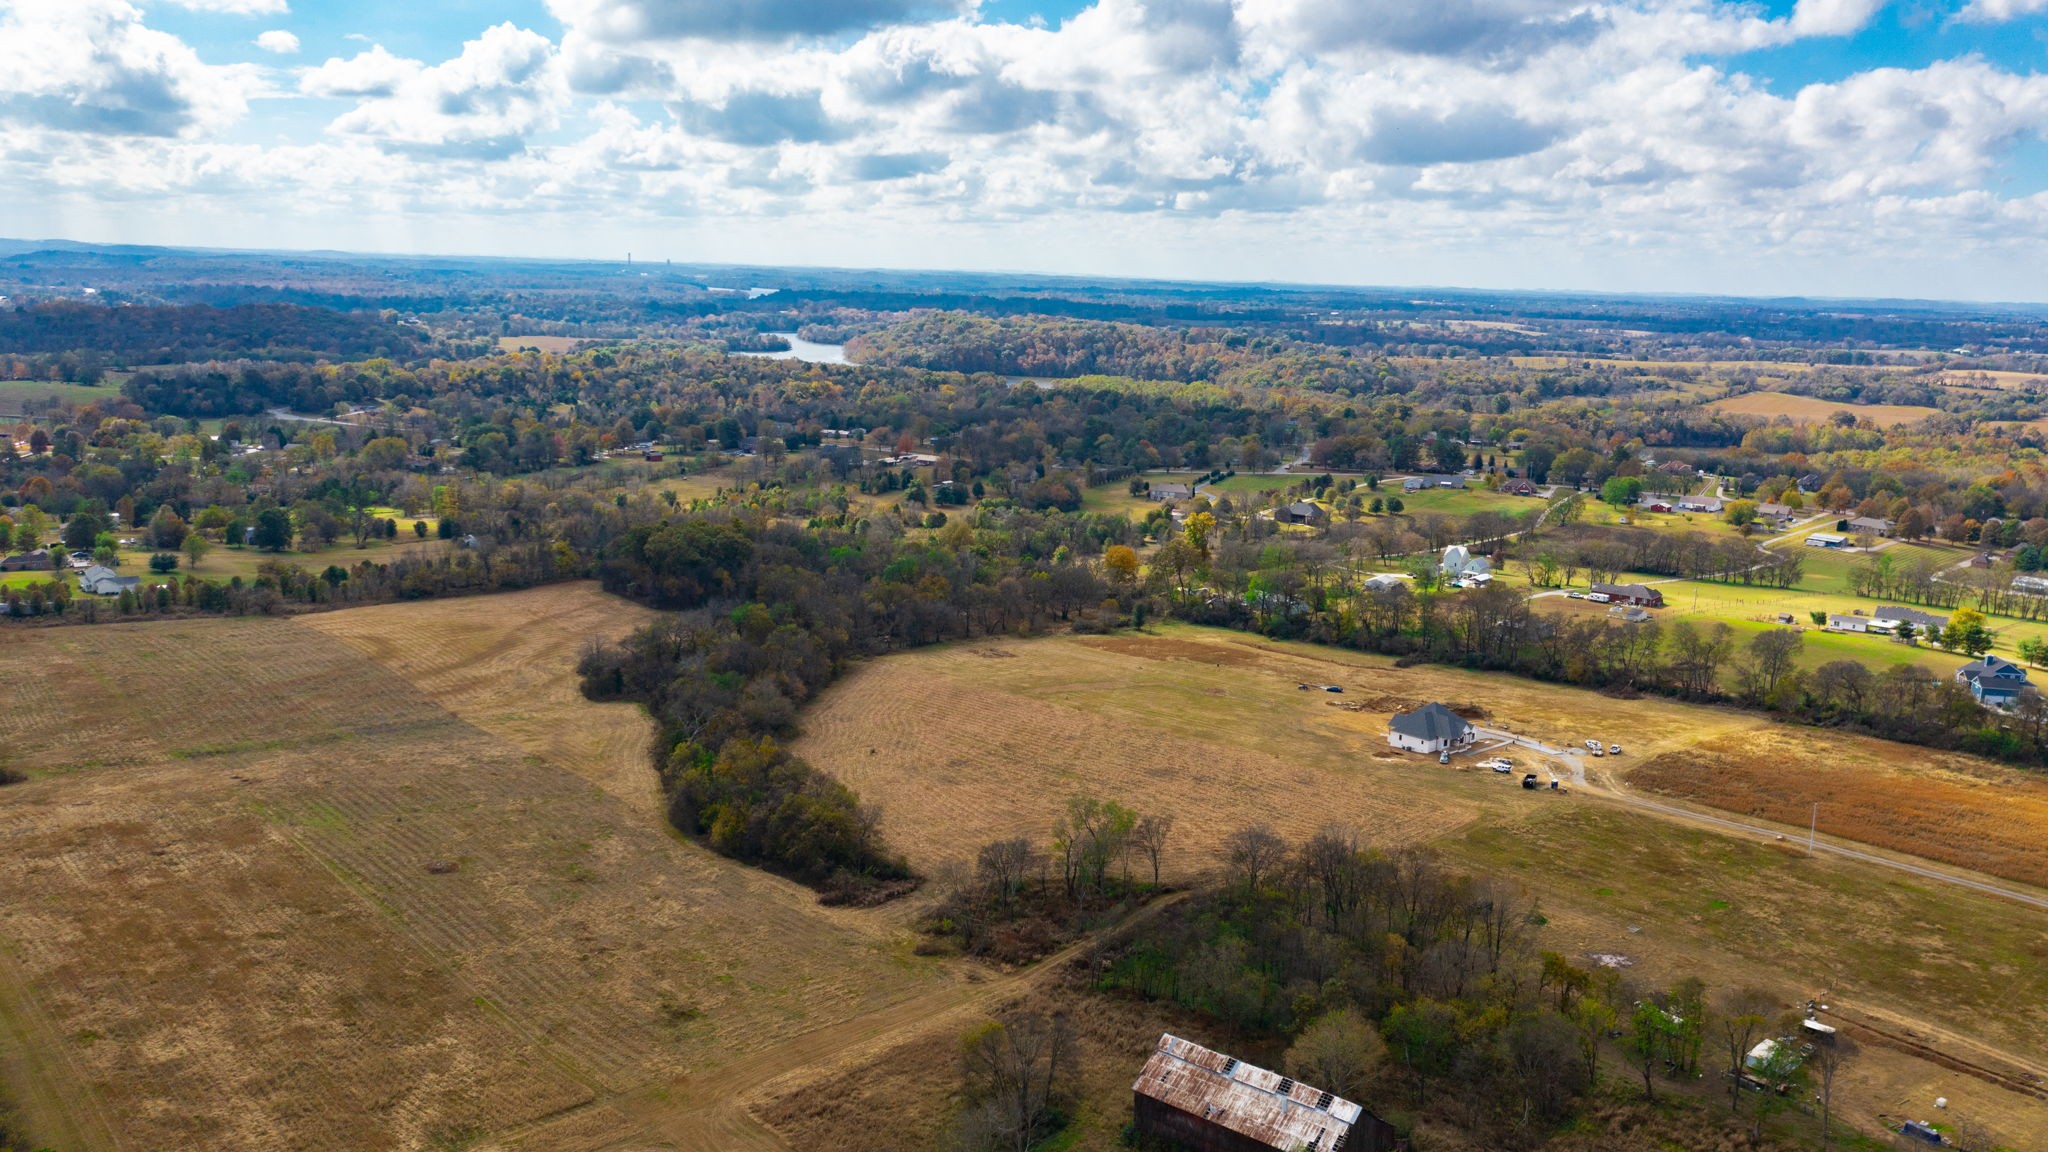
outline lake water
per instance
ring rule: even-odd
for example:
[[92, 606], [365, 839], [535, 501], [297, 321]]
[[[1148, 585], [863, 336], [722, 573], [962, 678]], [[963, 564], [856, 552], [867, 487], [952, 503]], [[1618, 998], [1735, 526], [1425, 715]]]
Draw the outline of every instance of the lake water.
[[802, 340], [793, 333], [768, 333], [786, 339], [790, 345], [789, 350], [772, 352], [739, 352], [735, 355], [782, 360], [791, 359], [814, 363], [833, 364], [848, 364], [843, 344], [823, 344]]

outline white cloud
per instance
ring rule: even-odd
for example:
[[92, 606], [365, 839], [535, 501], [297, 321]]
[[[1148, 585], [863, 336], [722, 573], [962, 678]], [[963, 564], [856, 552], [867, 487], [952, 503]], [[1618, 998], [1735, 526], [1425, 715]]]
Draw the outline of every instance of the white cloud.
[[283, 15], [289, 12], [288, 0], [164, 0], [169, 3], [194, 11], [239, 15]]
[[296, 35], [286, 30], [268, 30], [258, 35], [255, 41], [256, 46], [268, 52], [279, 54], [296, 54], [300, 49], [300, 42]]
[[2048, 11], [2048, 0], [1972, 0], [1958, 14], [1957, 19], [1965, 22], [1984, 23], [2003, 23]]
[[240, 117], [255, 81], [245, 71], [208, 66], [178, 38], [144, 25], [141, 11], [121, 0], [0, 0], [0, 119], [88, 135], [171, 136], [221, 126]]
[[393, 56], [379, 46], [348, 61], [331, 60], [302, 79], [304, 90], [319, 95], [360, 97], [362, 102], [332, 123], [334, 133], [370, 139], [391, 150], [477, 159], [501, 158], [523, 152], [529, 135], [552, 126], [567, 93], [559, 75], [553, 43], [537, 33], [506, 23], [487, 29], [478, 39], [467, 42], [458, 57], [431, 67]]
[[1791, 32], [1797, 36], [1833, 37], [1850, 35], [1864, 28], [1888, 0], [1797, 0], [1789, 25]]
[[370, 49], [348, 59], [332, 58], [303, 74], [300, 81], [301, 90], [308, 95], [332, 98], [389, 97], [402, 83], [418, 75], [425, 66], [419, 61], [397, 57], [379, 45], [373, 45]]

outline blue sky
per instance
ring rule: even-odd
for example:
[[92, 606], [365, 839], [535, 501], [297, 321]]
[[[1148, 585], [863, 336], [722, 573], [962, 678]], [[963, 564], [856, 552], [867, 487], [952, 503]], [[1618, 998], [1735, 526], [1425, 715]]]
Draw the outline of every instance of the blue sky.
[[982, 0], [752, 0], [19, 0], [0, 0], [0, 173], [21, 191], [5, 231], [93, 240], [576, 256], [634, 251], [690, 259], [1471, 286], [2042, 299], [2048, 223], [2048, 0], [1602, 0]]

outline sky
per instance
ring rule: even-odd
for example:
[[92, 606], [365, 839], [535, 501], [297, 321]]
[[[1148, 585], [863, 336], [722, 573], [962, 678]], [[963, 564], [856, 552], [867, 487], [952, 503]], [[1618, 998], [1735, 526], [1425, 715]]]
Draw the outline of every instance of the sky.
[[2048, 0], [1060, 0], [0, 0], [0, 236], [149, 244], [1006, 271], [1243, 281], [2043, 301], [2048, 288]]

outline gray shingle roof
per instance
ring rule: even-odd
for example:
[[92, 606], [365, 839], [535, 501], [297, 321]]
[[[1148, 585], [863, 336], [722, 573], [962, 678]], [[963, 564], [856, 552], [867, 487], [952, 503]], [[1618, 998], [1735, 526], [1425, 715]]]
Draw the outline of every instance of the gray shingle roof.
[[1425, 741], [1459, 739], [1470, 725], [1466, 720], [1439, 703], [1431, 702], [1411, 712], [1396, 714], [1389, 723], [1395, 732]]

